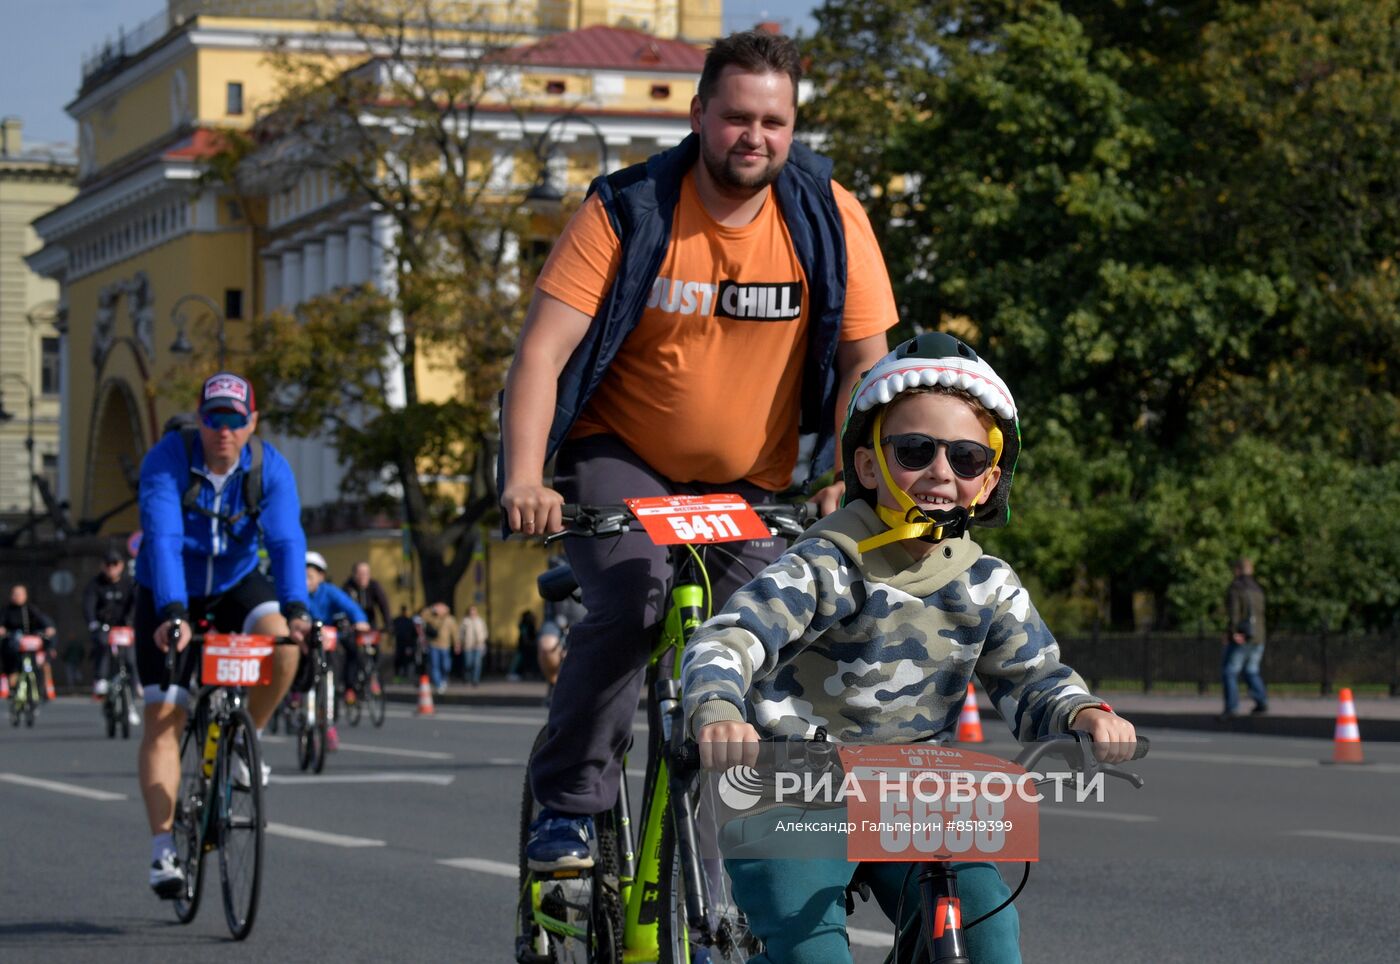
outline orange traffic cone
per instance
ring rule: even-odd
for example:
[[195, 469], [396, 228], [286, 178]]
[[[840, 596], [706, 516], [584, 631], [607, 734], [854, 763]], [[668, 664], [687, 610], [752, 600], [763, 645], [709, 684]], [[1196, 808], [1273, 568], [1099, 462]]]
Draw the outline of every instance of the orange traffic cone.
[[435, 711], [431, 684], [429, 678], [426, 674], [420, 677], [419, 694], [417, 709], [417, 715], [433, 715]]
[[976, 695], [974, 685], [969, 681], [967, 693], [960, 714], [956, 736], [956, 741], [962, 743], [980, 743], [985, 741], [976, 700]]
[[1355, 705], [1351, 688], [1343, 688], [1339, 694], [1339, 708], [1334, 737], [1334, 756], [1332, 762], [1342, 764], [1358, 764], [1364, 762]]
[[7, 674], [0, 673], [0, 699], [8, 699], [10, 696], [10, 688]]
[[45, 684], [45, 692], [46, 700], [55, 700], [56, 698], [55, 686], [50, 678]]

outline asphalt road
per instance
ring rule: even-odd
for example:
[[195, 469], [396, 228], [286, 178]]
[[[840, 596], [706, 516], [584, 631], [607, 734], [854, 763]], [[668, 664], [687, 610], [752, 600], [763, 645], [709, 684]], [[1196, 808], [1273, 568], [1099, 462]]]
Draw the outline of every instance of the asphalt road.
[[[228, 941], [215, 887], [192, 925], [182, 927], [145, 886], [149, 841], [134, 776], [135, 744], [105, 739], [94, 704], [72, 697], [46, 707], [34, 731], [0, 726], [0, 868], [0, 959], [111, 962], [178, 955], [183, 960], [511, 961], [517, 823], [523, 762], [544, 710], [443, 708], [427, 719], [394, 705], [384, 729], [342, 727], [342, 746], [319, 778], [297, 773], [290, 741], [273, 738], [264, 749], [275, 769], [268, 799], [269, 830], [261, 909], [252, 938], [237, 946]], [[1156, 731], [1152, 756], [1136, 766], [1148, 782], [1142, 791], [1111, 782], [1102, 804], [1046, 804], [1041, 811], [1041, 856], [1018, 903], [1027, 962], [1395, 961], [1400, 919], [1394, 912], [1400, 861], [1400, 745], [1367, 743], [1365, 767], [1324, 766], [1332, 750], [1327, 741]], [[879, 962], [891, 930], [872, 903], [851, 919], [855, 961]], [[1010, 750], [1010, 741], [993, 732], [989, 750]], [[1005, 869], [1014, 883], [1022, 867]]]

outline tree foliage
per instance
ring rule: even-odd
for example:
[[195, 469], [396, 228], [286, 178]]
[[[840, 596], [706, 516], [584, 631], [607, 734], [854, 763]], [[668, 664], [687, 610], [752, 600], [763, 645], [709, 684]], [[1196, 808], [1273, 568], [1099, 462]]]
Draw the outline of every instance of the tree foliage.
[[1400, 1], [1276, 0], [1261, 3], [1092, 0], [856, 4], [830, 0], [816, 12], [822, 29], [807, 43], [819, 94], [809, 113], [844, 179], [874, 203], [905, 326], [954, 328], [988, 356], [1019, 396], [1026, 447], [1016, 486], [1014, 526], [988, 541], [1061, 597], [1107, 598], [1115, 621], [1130, 619], [1132, 593], [1152, 593], [1162, 622], [1186, 622], [1218, 612], [1232, 556], [1254, 553], [1282, 625], [1389, 626], [1400, 602], [1393, 577], [1360, 573], [1393, 555], [1400, 531], [1391, 464], [1400, 450], [1400, 283], [1394, 262], [1400, 243], [1400, 114]]

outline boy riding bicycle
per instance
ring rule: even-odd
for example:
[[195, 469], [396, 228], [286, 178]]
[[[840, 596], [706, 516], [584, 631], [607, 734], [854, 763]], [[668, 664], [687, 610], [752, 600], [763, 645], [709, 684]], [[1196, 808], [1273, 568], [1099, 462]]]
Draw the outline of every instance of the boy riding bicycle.
[[[1104, 745], [1101, 759], [1125, 759], [1135, 737], [1133, 726], [1089, 693], [1083, 679], [1059, 662], [1058, 646], [1008, 564], [983, 553], [967, 534], [970, 524], [1003, 525], [1009, 520], [1009, 493], [1020, 443], [1015, 401], [993, 369], [955, 337], [931, 332], [902, 344], [864, 375], [853, 393], [842, 435], [847, 501], [732, 597], [724, 609], [698, 631], [685, 653], [682, 683], [688, 732], [697, 739], [703, 764], [715, 770], [753, 761], [760, 736], [813, 739], [821, 727], [835, 742], [902, 743], [928, 739], [954, 726], [974, 671], [1019, 740], [1029, 740], [1075, 727]], [[737, 901], [766, 950], [755, 962], [849, 962], [842, 896], [858, 865], [834, 859], [726, 860]], [[1010, 906], [967, 933], [972, 959], [977, 963], [1019, 961], [1018, 918]], [[972, 920], [1002, 904], [1011, 894], [992, 864], [958, 864], [964, 918]], [[904, 881], [906, 918], [919, 907], [917, 883], [904, 864], [872, 864], [864, 874], [887, 916], [894, 917]]]

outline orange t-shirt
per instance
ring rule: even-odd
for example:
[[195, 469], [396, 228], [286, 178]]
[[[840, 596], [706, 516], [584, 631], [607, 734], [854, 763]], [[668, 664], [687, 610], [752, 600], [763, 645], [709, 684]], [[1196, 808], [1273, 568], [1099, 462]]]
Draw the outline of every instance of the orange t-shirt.
[[[673, 481], [721, 483], [744, 480], [776, 491], [789, 485], [797, 455], [801, 381], [808, 329], [809, 295], [806, 279], [772, 191], [756, 219], [741, 228], [717, 224], [700, 202], [692, 173], [686, 175], [674, 215], [670, 245], [638, 325], [630, 332], [569, 437], [613, 433], [655, 470]], [[579, 209], [556, 244], [536, 283], [540, 290], [593, 317], [616, 274], [622, 248], [596, 195]], [[898, 320], [889, 278], [866, 214], [851, 194], [832, 182], [846, 236], [848, 285], [840, 340], [851, 341], [882, 333]]]

